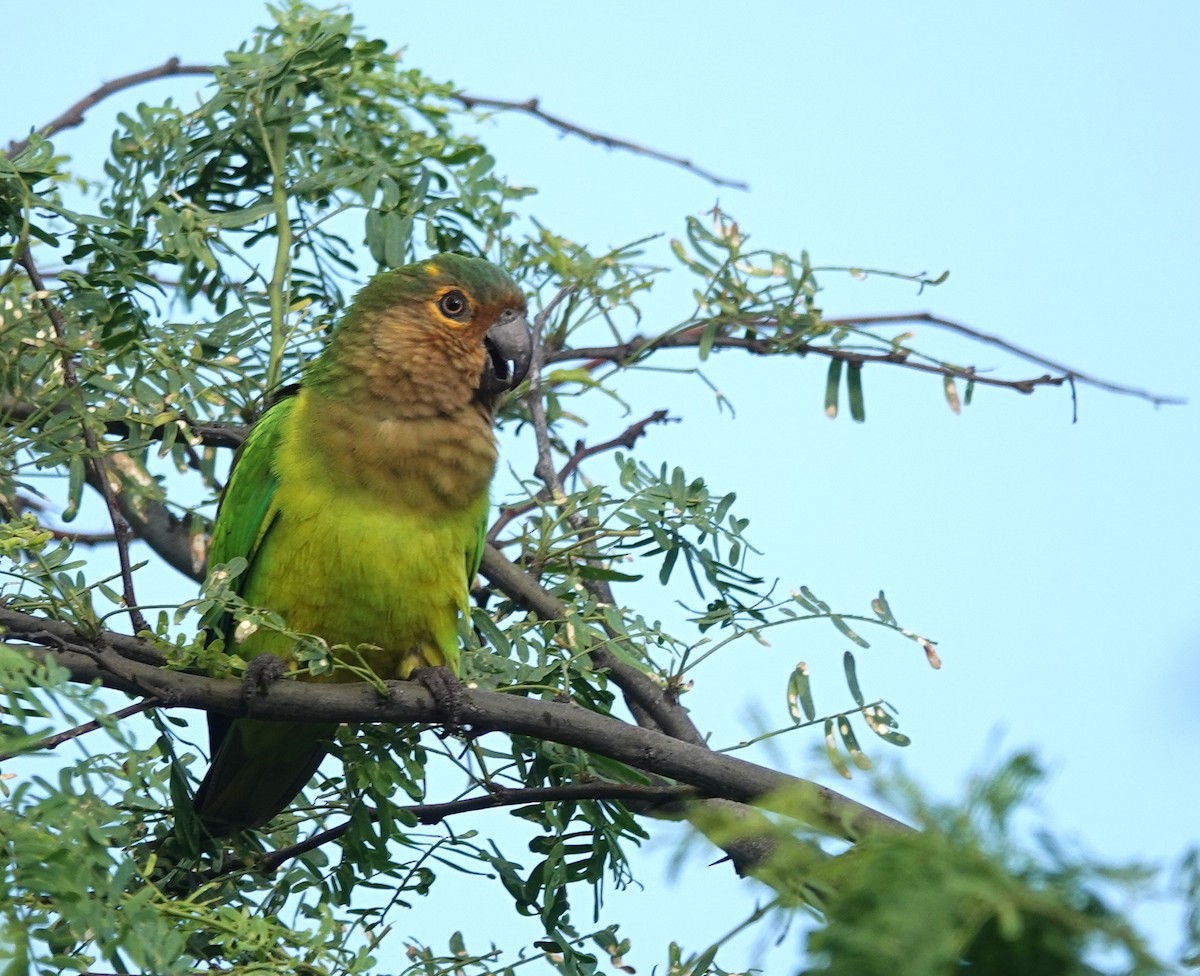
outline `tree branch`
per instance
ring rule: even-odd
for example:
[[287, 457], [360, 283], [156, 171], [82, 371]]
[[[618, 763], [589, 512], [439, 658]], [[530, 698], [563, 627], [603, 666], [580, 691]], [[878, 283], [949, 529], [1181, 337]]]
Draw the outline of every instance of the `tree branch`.
[[[888, 324], [925, 323], [952, 331], [988, 345], [993, 345], [1029, 362], [1063, 373], [1063, 379], [1073, 380], [1113, 393], [1131, 396], [1147, 400], [1156, 406], [1165, 405], [1181, 405], [1187, 402], [1186, 398], [1158, 394], [1145, 390], [1114, 383], [1082, 372], [1015, 345], [999, 336], [989, 334], [957, 322], [926, 312], [866, 316], [842, 317], [826, 320], [829, 325], [861, 328]], [[984, 377], [974, 376], [976, 382], [985, 382]]]
[[[521, 102], [460, 93], [450, 94], [450, 99], [470, 110], [484, 108], [527, 114], [563, 133], [577, 136], [610, 149], [619, 149], [682, 168], [715, 185], [744, 190], [750, 189], [745, 182], [724, 178], [702, 168], [689, 159], [673, 155], [627, 140], [588, 129], [542, 110], [536, 97]], [[160, 65], [106, 82], [75, 103], [60, 115], [36, 131], [43, 139], [82, 124], [87, 112], [109, 96], [152, 80], [179, 75], [212, 75], [215, 69], [208, 65], [183, 65], [176, 56]], [[10, 142], [6, 155], [11, 159], [29, 147], [29, 138]]]
[[[99, 444], [85, 413], [79, 416], [80, 429], [88, 454], [84, 461], [89, 480], [98, 487], [108, 511], [115, 537], [125, 607], [135, 632], [147, 629], [147, 624], [138, 607], [132, 577], [132, 565], [128, 550], [131, 530], [118, 505], [116, 494], [108, 480], [104, 455], [100, 451]], [[51, 300], [27, 246], [21, 249], [18, 261], [28, 276], [38, 300], [49, 318], [59, 345], [59, 360], [61, 364], [64, 385], [80, 398], [80, 407], [84, 406], [78, 377], [72, 355], [66, 346], [67, 328], [61, 311]]]
[[[667, 698], [663, 689], [652, 676], [621, 660], [606, 647], [593, 645], [588, 651], [594, 666], [607, 671], [612, 679], [625, 694], [632, 709], [640, 709], [652, 716], [659, 729], [668, 735], [696, 745], [703, 744], [703, 738], [680, 705]], [[570, 613], [567, 605], [537, 583], [535, 579], [509, 560], [494, 546], [486, 545], [479, 570], [485, 578], [516, 603], [538, 614], [542, 619], [551, 620], [563, 619]]]
[[[152, 80], [177, 75], [213, 74], [213, 67], [204, 65], [182, 65], [177, 57], [172, 57], [161, 65], [112, 80], [103, 84], [77, 102], [56, 118], [37, 130], [38, 135], [47, 138], [61, 131], [81, 125], [85, 120], [85, 113], [110, 95]], [[26, 149], [30, 139], [9, 142], [7, 157], [11, 159]]]
[[[525, 804], [572, 800], [608, 800], [647, 806], [674, 804], [701, 796], [690, 786], [660, 786], [650, 787], [601, 781], [593, 781], [565, 786], [513, 789], [490, 787], [487, 795], [441, 803], [401, 806], [395, 808], [396, 812], [410, 814], [421, 824], [432, 825], [458, 814]], [[271, 872], [287, 861], [340, 838], [351, 828], [351, 820], [319, 832], [304, 840], [272, 852], [253, 864], [258, 871]], [[373, 822], [379, 819], [378, 810], [369, 810], [368, 819]]]
[[[1024, 358], [1064, 371], [1060, 376], [1045, 375], [1028, 379], [1012, 380], [993, 377], [977, 371], [976, 367], [960, 367], [942, 363], [927, 363], [911, 359], [911, 350], [901, 348], [875, 353], [811, 343], [791, 337], [750, 337], [718, 334], [710, 340], [712, 348], [738, 348], [755, 355], [814, 354], [860, 366], [865, 363], [876, 362], [991, 386], [1006, 388], [1029, 395], [1037, 386], [1058, 386], [1078, 382], [1116, 393], [1138, 397], [1159, 405], [1175, 405], [1185, 403], [1184, 399], [1115, 384], [1053, 363], [1030, 354]], [[635, 336], [623, 343], [610, 346], [571, 348], [549, 351], [546, 356], [547, 363], [584, 359], [584, 369], [593, 369], [606, 363], [627, 365], [654, 350], [699, 347], [709, 326], [703, 323], [657, 337]], [[974, 330], [924, 313], [915, 313], [910, 316], [872, 316], [823, 320], [828, 326], [865, 327], [876, 324], [922, 321], [972, 334]], [[774, 322], [760, 320], [749, 322], [730, 322], [728, 327], [757, 329], [774, 327]], [[1017, 348], [997, 339], [995, 344], [1021, 355]], [[975, 333], [985, 343], [990, 338], [984, 333]]]
[[[904, 824], [820, 785], [600, 714], [574, 704], [464, 688], [457, 718], [477, 734], [496, 731], [529, 736], [580, 748], [692, 787], [705, 794], [762, 806], [790, 816], [827, 835], [855, 841], [876, 830], [908, 829]], [[201, 708], [232, 716], [251, 716], [258, 719], [370, 723], [440, 723], [446, 720], [433, 696], [417, 682], [388, 682], [385, 696], [366, 683], [328, 684], [281, 680], [262, 695], [247, 695], [242, 682], [167, 670], [151, 661], [162, 659], [151, 643], [106, 631], [89, 638], [63, 623], [0, 607], [0, 626], [12, 637], [47, 649], [32, 652], [39, 658], [49, 658], [69, 671], [74, 681], [91, 682], [154, 699], [159, 706]]]
[[[182, 412], [178, 412], [173, 421], [156, 425], [142, 435], [149, 441], [161, 441], [169, 425], [182, 423], [195, 442], [209, 447], [238, 448], [249, 432], [249, 425], [230, 422], [206, 422], [194, 421]], [[44, 414], [52, 415], [70, 411], [62, 404], [48, 406], [14, 398], [8, 394], [0, 394], [0, 418], [24, 422], [34, 419]], [[125, 439], [132, 437], [134, 425], [124, 419], [104, 421], [105, 433]]]
[[[0, 762], [9, 760], [19, 755], [24, 755], [30, 752], [52, 750], [66, 742], [102, 728], [104, 721], [97, 719], [47, 737], [16, 752], [8, 752], [0, 753]], [[104, 718], [108, 721], [117, 721], [148, 710], [156, 705], [154, 701], [143, 700], [111, 713]]]
[[511, 101], [471, 95], [466, 93], [455, 93], [450, 97], [468, 109], [487, 108], [527, 114], [567, 134], [571, 134], [611, 149], [620, 149], [680, 167], [715, 185], [748, 191], [750, 187], [745, 182], [722, 177], [700, 167], [689, 159], [672, 155], [629, 141], [590, 130], [542, 110], [539, 98], [531, 98], [525, 101]]

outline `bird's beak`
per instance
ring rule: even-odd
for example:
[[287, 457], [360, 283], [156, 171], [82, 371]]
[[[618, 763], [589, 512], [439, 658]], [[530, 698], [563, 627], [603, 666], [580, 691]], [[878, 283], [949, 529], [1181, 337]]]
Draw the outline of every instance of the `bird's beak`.
[[518, 386], [527, 374], [532, 356], [532, 336], [525, 316], [513, 309], [503, 313], [499, 321], [485, 334], [483, 342], [487, 357], [480, 379], [480, 391], [486, 396], [495, 397]]

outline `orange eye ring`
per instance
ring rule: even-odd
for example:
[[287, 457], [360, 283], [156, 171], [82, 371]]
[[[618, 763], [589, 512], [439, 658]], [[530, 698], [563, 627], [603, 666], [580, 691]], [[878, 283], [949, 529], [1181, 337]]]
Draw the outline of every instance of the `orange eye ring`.
[[461, 320], [468, 315], [470, 308], [467, 298], [460, 290], [455, 289], [447, 292], [438, 299], [437, 306], [442, 315], [453, 320]]

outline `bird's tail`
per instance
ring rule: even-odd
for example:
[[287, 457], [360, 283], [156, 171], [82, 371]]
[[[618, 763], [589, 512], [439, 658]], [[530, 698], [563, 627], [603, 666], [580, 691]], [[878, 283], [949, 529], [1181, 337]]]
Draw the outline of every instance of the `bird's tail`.
[[326, 744], [337, 733], [337, 723], [272, 722], [245, 718], [231, 719], [216, 715], [209, 715], [212, 763], [194, 798], [193, 805], [197, 818], [210, 833], [220, 836], [242, 829], [260, 828], [276, 816], [299, 794], [311, 779], [327, 751]]

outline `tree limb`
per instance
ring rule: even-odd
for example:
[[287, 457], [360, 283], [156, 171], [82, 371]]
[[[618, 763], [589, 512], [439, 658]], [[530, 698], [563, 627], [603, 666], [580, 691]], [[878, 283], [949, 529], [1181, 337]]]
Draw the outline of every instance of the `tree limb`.
[[[397, 806], [395, 812], [411, 814], [421, 824], [432, 825], [458, 814], [525, 804], [573, 800], [607, 800], [646, 805], [676, 804], [700, 796], [696, 790], [688, 786], [660, 786], [650, 787], [601, 781], [594, 781], [564, 786], [510, 789], [491, 786], [487, 795], [440, 803]], [[340, 838], [350, 829], [352, 821], [346, 822], [316, 833], [302, 841], [274, 851], [253, 864], [256, 870], [270, 873], [287, 861]], [[368, 819], [374, 822], [380, 818], [377, 810], [369, 810]]]
[[[9, 760], [17, 756], [37, 751], [52, 750], [66, 742], [104, 727], [102, 719], [96, 719], [48, 737], [29, 745], [18, 752], [8, 752], [0, 753], [0, 762]], [[103, 720], [114, 722], [145, 711], [156, 706], [154, 701], [143, 700], [106, 715]]]
[[[822, 320], [827, 326], [863, 328], [873, 325], [917, 321], [954, 329], [998, 346], [1032, 361], [1062, 371], [1060, 376], [1049, 375], [1017, 380], [993, 377], [974, 368], [914, 360], [909, 349], [897, 348], [884, 352], [871, 352], [807, 342], [791, 336], [751, 336], [720, 334], [705, 340], [708, 323], [701, 323], [657, 337], [635, 336], [618, 345], [550, 350], [545, 354], [547, 363], [585, 359], [583, 369], [593, 369], [606, 363], [626, 365], [657, 349], [697, 347], [708, 340], [713, 348], [738, 348], [755, 355], [814, 354], [860, 366], [865, 363], [875, 362], [985, 385], [1011, 389], [1024, 394], [1032, 393], [1038, 386], [1059, 386], [1078, 382], [1116, 393], [1145, 399], [1156, 405], [1175, 405], [1186, 403], [1184, 399], [1120, 385], [1062, 366], [1023, 351], [1002, 340], [926, 313], [907, 315], [869, 316]], [[744, 329], [773, 328], [775, 323], [763, 320], [742, 322], [730, 321], [725, 327]]]
[[[826, 835], [855, 841], [876, 830], [908, 829], [904, 824], [823, 786], [616, 719], [573, 704], [463, 688], [457, 719], [478, 734], [494, 731], [530, 736], [580, 748], [692, 787], [706, 794], [772, 809], [802, 821]], [[162, 707], [190, 707], [265, 720], [294, 720], [367, 723], [438, 723], [446, 720], [433, 696], [416, 681], [387, 682], [387, 695], [381, 695], [365, 682], [340, 684], [278, 681], [264, 695], [248, 696], [242, 682], [172, 671], [150, 661], [162, 659], [151, 643], [106, 631], [87, 637], [63, 622], [41, 618], [0, 606], [0, 626], [11, 637], [46, 648], [32, 652], [39, 658], [49, 658], [69, 671], [73, 679], [152, 698]]]
[[[988, 345], [993, 345], [1029, 362], [1051, 369], [1063, 374], [1064, 379], [1070, 379], [1113, 393], [1131, 396], [1147, 400], [1156, 406], [1165, 405], [1181, 405], [1187, 403], [1186, 398], [1157, 394], [1150, 391], [1114, 383], [1082, 372], [1015, 345], [1001, 337], [983, 332], [955, 321], [926, 312], [883, 315], [842, 317], [826, 320], [830, 325], [860, 328], [889, 324], [924, 323], [952, 331]], [[983, 377], [975, 376], [976, 382], [984, 382]]]

